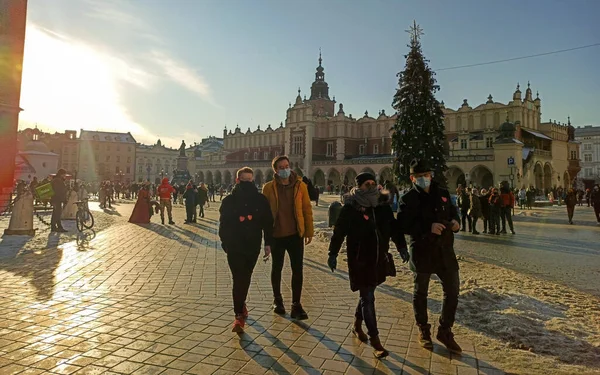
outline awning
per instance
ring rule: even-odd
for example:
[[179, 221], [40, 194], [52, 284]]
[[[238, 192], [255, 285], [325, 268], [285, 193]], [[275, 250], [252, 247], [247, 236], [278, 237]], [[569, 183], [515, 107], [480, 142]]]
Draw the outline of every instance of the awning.
[[535, 137], [542, 139], [549, 140], [551, 141], [553, 139], [541, 133], [525, 129], [522, 128], [522, 130], [534, 136]]

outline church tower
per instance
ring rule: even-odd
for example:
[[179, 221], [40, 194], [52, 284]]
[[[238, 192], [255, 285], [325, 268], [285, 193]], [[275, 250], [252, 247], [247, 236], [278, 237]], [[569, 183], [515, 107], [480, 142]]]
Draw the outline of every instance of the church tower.
[[334, 112], [335, 100], [331, 100], [329, 94], [329, 88], [327, 83], [325, 80], [325, 76], [324, 69], [322, 65], [322, 57], [320, 51], [318, 60], [319, 64], [316, 70], [315, 76], [315, 80], [312, 84], [310, 98], [307, 102], [313, 107], [313, 113], [320, 117], [333, 116]]

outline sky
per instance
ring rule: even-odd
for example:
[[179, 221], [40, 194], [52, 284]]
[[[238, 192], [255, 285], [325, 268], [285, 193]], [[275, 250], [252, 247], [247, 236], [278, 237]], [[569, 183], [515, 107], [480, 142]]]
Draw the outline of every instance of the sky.
[[[321, 47], [326, 80], [338, 103], [343, 103], [346, 114], [361, 118], [366, 109], [373, 116], [383, 109], [392, 114], [391, 102], [398, 84], [396, 74], [404, 68], [409, 36], [405, 31], [415, 21], [423, 28], [422, 50], [434, 70], [561, 50], [600, 42], [600, 0], [548, 0], [487, 2], [476, 0], [445, 1], [339, 0], [316, 1], [252, 0], [29, 0], [21, 101], [20, 129], [36, 125], [44, 131], [85, 130], [130, 131], [138, 142], [153, 144], [159, 137], [166, 146], [177, 147], [183, 138], [189, 144], [208, 136], [222, 136], [224, 127], [245, 129], [285, 122], [286, 110], [301, 87], [302, 95], [309, 94]], [[496, 102], [509, 102], [518, 82], [523, 91], [529, 81], [542, 100], [542, 120], [568, 121], [576, 125], [600, 124], [600, 71], [600, 46], [553, 55], [461, 69], [436, 71], [441, 90], [435, 95], [449, 107], [457, 109], [466, 98], [472, 107], [482, 104], [490, 93]]]

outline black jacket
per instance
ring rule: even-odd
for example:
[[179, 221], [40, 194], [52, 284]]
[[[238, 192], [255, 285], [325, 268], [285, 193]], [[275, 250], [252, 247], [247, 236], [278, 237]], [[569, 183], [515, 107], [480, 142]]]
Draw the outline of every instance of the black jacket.
[[460, 210], [465, 212], [469, 210], [470, 206], [470, 200], [468, 194], [464, 191], [462, 191], [457, 197], [457, 205]]
[[231, 251], [260, 251], [263, 232], [265, 245], [270, 246], [272, 242], [273, 222], [273, 218], [268, 201], [264, 195], [260, 194], [254, 185], [250, 185], [250, 189], [246, 190], [242, 190], [239, 185], [236, 185], [231, 194], [223, 199], [220, 209], [219, 235], [221, 240], [223, 249], [228, 252]]
[[57, 176], [52, 179], [51, 183], [54, 193], [50, 201], [52, 204], [65, 203], [67, 202], [67, 188], [63, 179]]
[[384, 282], [386, 278], [386, 255], [389, 250], [389, 244], [393, 229], [395, 225], [395, 220], [391, 206], [387, 204], [388, 196], [382, 200], [382, 205], [372, 208], [361, 208], [349, 201], [343, 206], [335, 225], [329, 248], [329, 255], [337, 256], [345, 238], [346, 240], [350, 286], [352, 291], [356, 291], [364, 287], [376, 286]]
[[[401, 199], [397, 220], [398, 226], [397, 233], [409, 235], [410, 269], [415, 272], [432, 273], [444, 270], [458, 270], [458, 264], [453, 246], [454, 238], [450, 222], [454, 220], [459, 221], [457, 209], [452, 203], [449, 192], [441, 187], [436, 183], [432, 182], [429, 193], [414, 185]], [[439, 236], [431, 233], [431, 227], [433, 223], [445, 224], [446, 228]]]
[[489, 198], [490, 194], [488, 193], [480, 197], [479, 195], [479, 197], [481, 205], [482, 213], [482, 214], [485, 220], [489, 219], [490, 215], [490, 209]]
[[184, 200], [185, 198], [185, 202], [186, 206], [191, 207], [195, 207], [196, 203], [196, 197], [197, 193], [194, 188], [190, 188], [192, 189], [186, 189], [185, 193], [183, 195]]

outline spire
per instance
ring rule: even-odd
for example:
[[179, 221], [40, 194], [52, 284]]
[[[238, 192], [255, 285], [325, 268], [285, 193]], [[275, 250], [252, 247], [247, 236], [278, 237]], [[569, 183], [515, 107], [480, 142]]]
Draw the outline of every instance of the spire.
[[325, 80], [325, 76], [324, 69], [322, 65], [322, 52], [320, 47], [319, 52], [318, 64], [315, 75], [315, 80], [311, 87], [311, 91], [310, 100], [323, 99], [330, 100], [329, 93], [329, 89], [328, 85]]
[[489, 94], [488, 98], [486, 99], [488, 99], [486, 103], [489, 104], [489, 103], [493, 103], [493, 98], [491, 94]]
[[302, 103], [301, 90], [299, 86], [298, 90], [298, 94], [295, 101], [295, 105], [303, 104]]
[[322, 64], [322, 60], [321, 47], [319, 47], [319, 66], [320, 68]]

